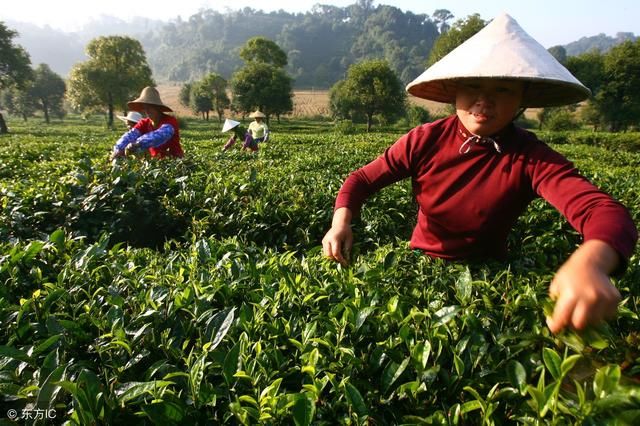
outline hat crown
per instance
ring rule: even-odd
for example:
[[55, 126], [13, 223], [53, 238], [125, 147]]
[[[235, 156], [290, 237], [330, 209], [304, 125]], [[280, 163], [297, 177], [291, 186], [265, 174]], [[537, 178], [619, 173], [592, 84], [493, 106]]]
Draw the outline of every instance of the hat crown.
[[161, 110], [166, 111], [172, 111], [172, 109], [163, 103], [161, 99], [158, 91], [155, 87], [151, 86], [146, 86], [142, 91], [138, 98], [128, 103], [129, 108], [135, 111], [139, 110], [143, 104], [159, 106]]
[[533, 107], [559, 105], [579, 102], [589, 96], [590, 91], [580, 82], [541, 45], [524, 31], [512, 17], [505, 13], [497, 17], [482, 29], [433, 65], [407, 86], [407, 91], [415, 96], [442, 102], [453, 102], [455, 98], [455, 84], [448, 84], [460, 79], [471, 78], [516, 79], [532, 83], [523, 98], [523, 107]]
[[225, 119], [225, 121], [223, 125], [222, 132], [225, 132], [234, 128], [240, 124], [240, 122], [233, 120], [229, 119]]
[[140, 96], [137, 101], [141, 103], [162, 104], [159, 92], [155, 87], [147, 86], [142, 91]]

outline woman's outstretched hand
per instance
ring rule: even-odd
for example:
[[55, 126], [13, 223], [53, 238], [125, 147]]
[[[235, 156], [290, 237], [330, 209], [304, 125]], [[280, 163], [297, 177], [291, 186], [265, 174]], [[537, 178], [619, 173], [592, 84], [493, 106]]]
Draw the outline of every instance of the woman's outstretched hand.
[[568, 327], [577, 330], [582, 330], [587, 327], [615, 317], [621, 297], [620, 293], [612, 283], [609, 276], [615, 269], [620, 261], [619, 256], [615, 250], [605, 242], [598, 240], [590, 240], [581, 245], [560, 268], [557, 272], [550, 286], [549, 291], [551, 298], [556, 300], [553, 315], [547, 319], [547, 325], [552, 333], [557, 333]]
[[349, 255], [353, 242], [353, 235], [350, 224], [352, 215], [351, 211], [347, 208], [343, 207], [336, 210], [333, 217], [331, 229], [327, 232], [322, 241], [323, 251], [324, 255], [344, 265], [348, 265]]

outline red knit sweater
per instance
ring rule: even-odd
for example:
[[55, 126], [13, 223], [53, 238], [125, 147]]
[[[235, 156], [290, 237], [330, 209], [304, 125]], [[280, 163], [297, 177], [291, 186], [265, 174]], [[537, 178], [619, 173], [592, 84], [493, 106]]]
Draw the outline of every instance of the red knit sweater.
[[152, 157], [158, 157], [160, 158], [168, 156], [179, 157], [183, 157], [184, 154], [180, 143], [179, 126], [176, 118], [169, 115], [163, 114], [161, 120], [155, 128], [151, 119], [146, 118], [139, 121], [134, 128], [140, 129], [141, 134], [145, 134], [155, 130], [165, 124], [171, 125], [174, 129], [174, 134], [167, 142], [154, 148], [149, 148], [149, 151]]
[[335, 208], [348, 207], [357, 215], [366, 198], [389, 184], [410, 177], [419, 208], [417, 224], [413, 232], [410, 245], [432, 256], [450, 259], [489, 257], [503, 258], [506, 254], [507, 236], [517, 219], [533, 199], [539, 196], [545, 199], [563, 214], [574, 228], [583, 235], [584, 240], [597, 239], [607, 242], [626, 260], [631, 256], [638, 237], [636, 228], [626, 208], [596, 187], [578, 173], [571, 162], [539, 140], [531, 133], [511, 125], [493, 137], [501, 152], [492, 143], [464, 143], [470, 135], [455, 115], [448, 118], [414, 128], [386, 150], [380, 157], [350, 175], [344, 183], [337, 197]]

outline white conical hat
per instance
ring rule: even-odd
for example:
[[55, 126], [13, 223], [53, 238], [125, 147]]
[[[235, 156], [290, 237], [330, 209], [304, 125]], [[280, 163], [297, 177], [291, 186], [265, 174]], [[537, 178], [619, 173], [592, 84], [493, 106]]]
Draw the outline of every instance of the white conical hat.
[[142, 120], [143, 116], [138, 112], [133, 111], [129, 111], [127, 115], [123, 116], [117, 115], [117, 118], [125, 122], [129, 121], [137, 123], [138, 121]]
[[413, 96], [440, 102], [451, 103], [455, 102], [456, 80], [470, 78], [497, 78], [516, 79], [529, 82], [523, 97], [523, 107], [540, 107], [573, 104], [588, 98], [591, 92], [579, 81], [541, 45], [524, 31], [512, 17], [502, 13], [477, 33], [430, 67], [405, 88]]
[[227, 132], [227, 131], [232, 129], [240, 124], [240, 122], [229, 119], [225, 119], [225, 121], [223, 125], [222, 132]]

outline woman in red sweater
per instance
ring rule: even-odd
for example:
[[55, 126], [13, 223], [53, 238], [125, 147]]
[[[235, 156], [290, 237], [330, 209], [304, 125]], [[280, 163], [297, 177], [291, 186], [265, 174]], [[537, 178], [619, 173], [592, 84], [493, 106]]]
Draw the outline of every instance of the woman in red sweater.
[[534, 198], [542, 197], [558, 209], [584, 238], [584, 242], [558, 270], [550, 286], [550, 295], [557, 300], [553, 315], [546, 322], [554, 334], [567, 327], [581, 329], [616, 315], [620, 294], [610, 281], [610, 274], [624, 267], [637, 242], [637, 231], [626, 208], [600, 190], [579, 174], [570, 161], [537, 139], [535, 135], [515, 126], [512, 121], [527, 107], [540, 107], [576, 103], [588, 97], [590, 92], [509, 16], [501, 15], [406, 86], [409, 93], [422, 98], [455, 104], [456, 115], [412, 129], [375, 160], [350, 175], [341, 188], [337, 197], [331, 228], [322, 241], [324, 255], [345, 264], [353, 239], [350, 223], [353, 215], [357, 214], [366, 198], [386, 186], [405, 178], [410, 178], [419, 208], [417, 224], [412, 235], [410, 245], [428, 255], [448, 259], [505, 258], [507, 236], [519, 216]]
[[135, 125], [116, 142], [111, 155], [112, 159], [124, 156], [128, 152], [134, 151], [148, 150], [152, 157], [183, 157], [183, 152], [180, 142], [179, 128], [177, 118], [164, 113], [173, 111], [162, 102], [156, 87], [145, 87], [142, 91], [140, 97], [128, 103], [128, 108], [133, 111], [146, 113], [147, 117], [138, 121]]

